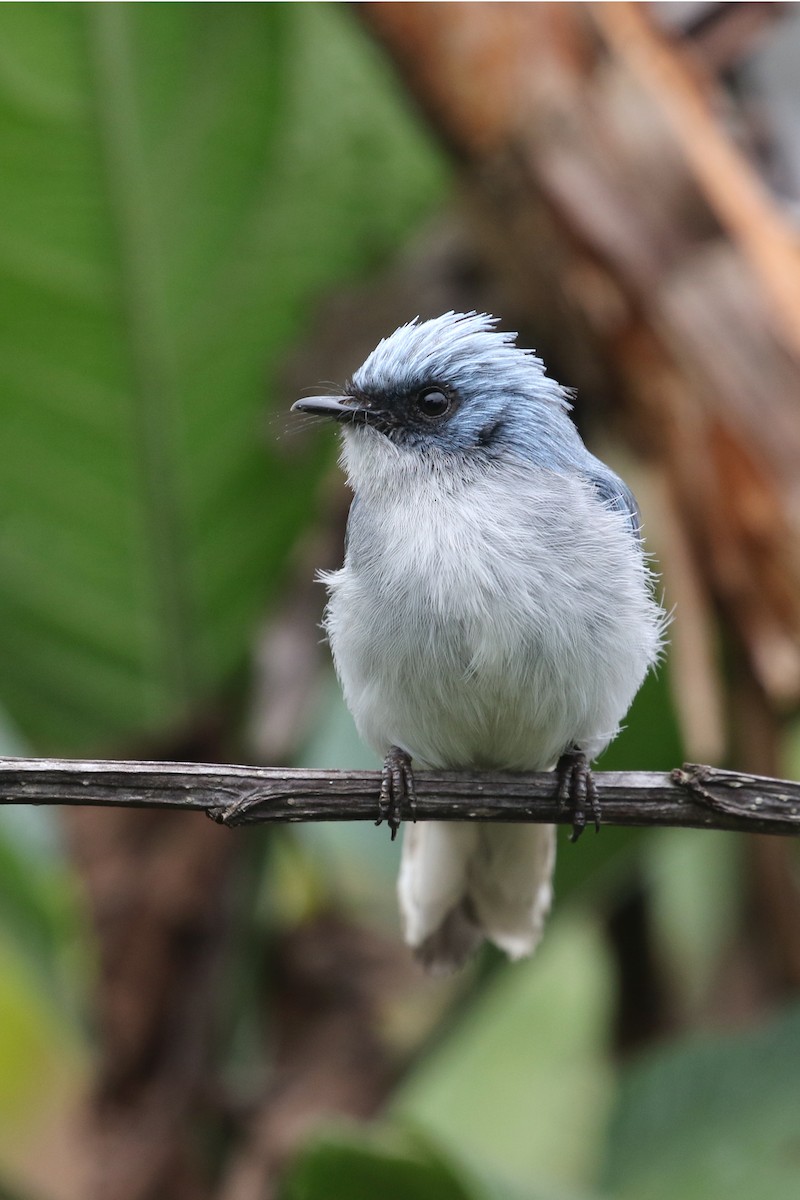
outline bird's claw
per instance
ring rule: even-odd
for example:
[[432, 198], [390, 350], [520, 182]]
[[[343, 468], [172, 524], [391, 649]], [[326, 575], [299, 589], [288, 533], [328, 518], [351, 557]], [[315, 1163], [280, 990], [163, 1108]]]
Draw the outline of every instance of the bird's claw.
[[394, 841], [403, 818], [403, 806], [406, 801], [412, 821], [416, 819], [416, 791], [410, 756], [398, 747], [392, 747], [386, 755], [382, 769], [381, 782], [378, 804], [378, 817], [374, 825], [379, 826], [385, 819], [391, 831], [391, 840]]
[[570, 839], [573, 843], [577, 842], [586, 827], [586, 807], [591, 813], [597, 832], [600, 828], [601, 810], [598, 791], [589, 764], [584, 753], [576, 749], [571, 749], [563, 754], [557, 766], [559, 780], [558, 799], [560, 807], [570, 809], [572, 813], [572, 833]]

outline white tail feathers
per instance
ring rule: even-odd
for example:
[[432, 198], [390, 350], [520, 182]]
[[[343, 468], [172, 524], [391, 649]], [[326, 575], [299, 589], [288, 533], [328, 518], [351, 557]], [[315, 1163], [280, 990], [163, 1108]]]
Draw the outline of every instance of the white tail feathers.
[[552, 826], [463, 823], [422, 823], [405, 827], [398, 891], [405, 938], [424, 965], [435, 972], [459, 967], [485, 938], [516, 959], [532, 953], [539, 941], [552, 898], [551, 882], [555, 855], [555, 832]]

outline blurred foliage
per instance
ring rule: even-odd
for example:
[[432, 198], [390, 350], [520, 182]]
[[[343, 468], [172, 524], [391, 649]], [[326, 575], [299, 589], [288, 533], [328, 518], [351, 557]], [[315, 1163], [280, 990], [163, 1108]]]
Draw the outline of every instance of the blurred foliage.
[[384, 1200], [498, 1200], [518, 1200], [517, 1195], [504, 1189], [496, 1180], [487, 1181], [446, 1157], [432, 1142], [415, 1131], [396, 1126], [368, 1136], [352, 1131], [330, 1134], [313, 1144], [294, 1166], [281, 1191], [280, 1200], [373, 1200], [378, 1195]]
[[[601, 1200], [749, 1200], [756, 1195], [767, 1200], [795, 1200], [800, 1152], [796, 1119], [800, 1106], [800, 1081], [796, 1068], [800, 1044], [800, 1010], [796, 1007], [758, 1030], [745, 1033], [686, 1037], [619, 1074], [619, 1093], [605, 1141], [607, 1160], [600, 1183], [593, 1191], [565, 1189], [562, 1183], [542, 1185], [541, 1159], [515, 1184], [508, 1182], [508, 1162], [498, 1175], [489, 1174], [480, 1153], [490, 1136], [472, 1116], [459, 1129], [458, 1138], [466, 1148], [457, 1156], [437, 1150], [428, 1133], [421, 1149], [402, 1121], [387, 1122], [370, 1135], [326, 1135], [313, 1141], [297, 1160], [281, 1200], [337, 1200], [341, 1196], [429, 1196], [438, 1200], [480, 1200], [596, 1197]], [[501, 1130], [497, 1146], [506, 1138], [512, 1160], [531, 1155], [527, 1140], [538, 1142], [541, 1125], [554, 1121], [550, 1108], [553, 1084], [559, 1085], [558, 1064], [548, 1063], [550, 1087], [538, 1094], [535, 1081], [530, 1092], [498, 1107], [481, 1074], [469, 1071], [474, 1114], [482, 1103], [486, 1123], [497, 1127], [510, 1115], [527, 1129]], [[559, 1111], [559, 1153], [569, 1158], [583, 1154], [581, 1122]], [[463, 1105], [456, 1104], [456, 1112], [447, 1116], [455, 1125], [463, 1115]], [[506, 1065], [504, 1079], [528, 1075]], [[572, 1080], [572, 1100], [584, 1096], [576, 1078]], [[532, 1026], [533, 1041], [541, 1047], [537, 1026]], [[482, 1170], [473, 1169], [472, 1158], [483, 1162]], [[514, 1045], [521, 1050], [517, 1028]]]
[[594, 1175], [603, 1153], [603, 1130], [611, 1103], [613, 1076], [607, 1042], [613, 999], [613, 979], [599, 926], [584, 916], [563, 912], [552, 923], [537, 956], [510, 969], [504, 966], [477, 997], [447, 1038], [426, 1057], [401, 1087], [391, 1109], [425, 1128], [461, 1157], [486, 1166], [510, 1185], [525, 1189], [533, 1178], [547, 1187], [585, 1185]]
[[75, 880], [61, 856], [43, 858], [33, 851], [28, 839], [6, 816], [0, 827], [0, 907], [4, 932], [39, 977], [38, 986], [67, 1003], [73, 1000], [71, 982], [72, 960], [78, 952], [82, 915], [76, 892]]
[[0, 211], [0, 380], [4, 409], [0, 474], [0, 697], [33, 746], [51, 752], [118, 746], [144, 731], [162, 735], [195, 715], [245, 661], [256, 623], [300, 528], [311, 514], [321, 443], [288, 453], [267, 432], [264, 409], [275, 368], [323, 289], [379, 263], [396, 240], [442, 195], [443, 168], [405, 112], [372, 47], [336, 5], [106, 5], [5, 5], [0, 16]]
[[800, 1112], [800, 1007], [796, 1007], [759, 1029], [735, 1034], [707, 1034], [685, 1038], [623, 1073], [621, 1090], [609, 1137], [605, 1186], [620, 1200], [735, 1200], [792, 1200], [797, 1196], [800, 1171], [800, 1132], [797, 1119]]
[[0, 945], [0, 1080], [0, 1148], [35, 1120], [41, 1119], [43, 1096], [52, 1107], [60, 1091], [71, 1091], [74, 1072], [81, 1069], [81, 1046], [76, 1030], [68, 1031], [56, 999], [31, 972], [24, 959], [2, 938]]
[[[0, 752], [75, 752], [136, 746], [148, 734], [162, 742], [239, 682], [265, 605], [279, 584], [292, 546], [314, 514], [315, 487], [334, 450], [333, 437], [285, 444], [268, 425], [266, 410], [284, 411], [292, 397], [276, 394], [275, 375], [323, 293], [376, 269], [444, 196], [448, 174], [380, 56], [343, 6], [313, 4], [5, 5], [0, 8], [0, 378], [4, 418], [0, 456], [0, 702]], [[634, 878], [648, 886], [658, 947], [680, 1012], [696, 1016], [730, 938], [741, 891], [739, 839], [680, 831], [605, 830], [559, 849], [556, 913], [534, 962], [509, 967], [488, 957], [454, 987], [445, 1016], [421, 983], [411, 1024], [426, 1038], [376, 1130], [334, 1130], [307, 1144], [286, 1180], [282, 1199], [537, 1200], [786, 1197], [797, 1194], [797, 1013], [748, 1034], [675, 1040], [647, 1062], [618, 1065], [610, 1053], [616, 978], [601, 919]], [[47, 1140], [55, 1112], [74, 1111], [89, 1072], [88, 1014], [92, 961], [84, 914], [52, 820], [42, 810], [0, 813], [0, 1166], [19, 1175]], [[331, 824], [276, 838], [241, 941], [249, 959], [229, 986], [246, 990], [270, 927], [298, 922], [318, 905], [334, 902], [359, 921], [395, 928], [394, 889], [398, 847], [370, 826]], [[682, 758], [665, 669], [646, 684], [603, 768], [667, 769]], [[331, 678], [302, 763], [332, 767], [371, 766]]]

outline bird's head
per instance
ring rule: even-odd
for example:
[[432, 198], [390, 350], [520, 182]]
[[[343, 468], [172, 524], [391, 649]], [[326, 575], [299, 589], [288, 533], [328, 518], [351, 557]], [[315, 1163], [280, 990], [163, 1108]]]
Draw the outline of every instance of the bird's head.
[[497, 331], [497, 320], [485, 314], [449, 312], [427, 321], [413, 320], [382, 340], [352, 377], [341, 396], [315, 396], [296, 401], [292, 410], [329, 416], [343, 424], [347, 438], [388, 439], [398, 450], [439, 455], [473, 454], [490, 457], [509, 452], [546, 465], [561, 466], [556, 460], [583, 447], [568, 414], [567, 391], [545, 374], [543, 364], [533, 352], [515, 346], [516, 334]]

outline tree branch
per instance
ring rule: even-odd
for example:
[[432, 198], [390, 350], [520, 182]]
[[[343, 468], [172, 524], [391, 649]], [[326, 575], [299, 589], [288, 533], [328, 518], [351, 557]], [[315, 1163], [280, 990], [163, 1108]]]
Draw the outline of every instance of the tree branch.
[[[219, 822], [230, 825], [309, 821], [375, 820], [380, 774], [372, 771], [350, 772], [187, 763], [0, 758], [0, 804], [41, 804], [202, 810]], [[639, 772], [596, 772], [605, 825], [707, 828], [790, 835], [800, 835], [800, 783], [687, 764], [671, 773]], [[553, 773], [510, 774], [495, 772], [420, 772], [416, 774], [417, 791], [416, 820], [571, 823], [571, 814], [558, 805]]]

